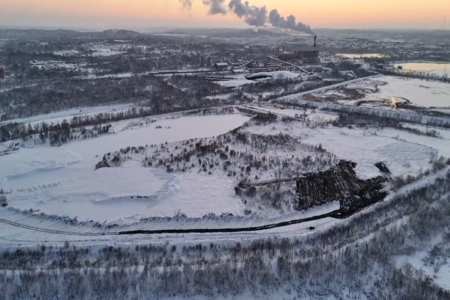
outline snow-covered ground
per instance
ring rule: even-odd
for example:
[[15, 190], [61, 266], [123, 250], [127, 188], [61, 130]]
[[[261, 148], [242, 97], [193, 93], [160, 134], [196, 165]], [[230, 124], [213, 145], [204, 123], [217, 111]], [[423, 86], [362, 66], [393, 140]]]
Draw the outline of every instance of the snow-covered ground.
[[430, 168], [430, 161], [440, 155], [450, 158], [450, 139], [426, 137], [393, 129], [377, 130], [373, 129], [347, 128], [339, 128], [332, 126], [310, 129], [301, 122], [280, 123], [264, 126], [247, 128], [250, 132], [260, 134], [275, 134], [282, 133], [301, 138], [302, 143], [316, 146], [320, 145], [328, 151], [338, 156], [338, 158], [353, 161], [358, 163], [356, 170], [359, 176], [363, 178], [372, 178], [381, 174], [374, 164], [381, 161], [385, 162], [394, 176], [405, 175], [415, 175]]
[[130, 47], [130, 45], [123, 44], [115, 45], [97, 44], [93, 44], [88, 50], [92, 51], [91, 56], [96, 57], [106, 57], [118, 55], [125, 54]]
[[429, 255], [429, 251], [421, 251], [409, 256], [402, 256], [396, 257], [396, 262], [397, 266], [402, 267], [409, 265], [413, 266], [414, 269], [419, 270], [432, 279], [435, 284], [444, 289], [450, 291], [450, 262], [445, 262], [440, 265], [439, 268], [435, 268], [435, 266], [425, 263], [426, 259]]
[[[450, 84], [442, 82], [391, 76], [375, 76], [367, 78], [358, 79], [343, 83], [318, 89], [316, 90], [285, 97], [286, 100], [301, 97], [308, 100], [312, 97], [316, 100], [327, 101], [334, 101], [341, 104], [352, 105], [358, 104], [364, 102], [375, 102], [369, 105], [371, 107], [377, 103], [389, 102], [394, 98], [400, 99], [403, 98], [408, 99], [413, 105], [430, 108], [432, 107], [441, 109], [450, 107]], [[356, 91], [363, 94], [363, 98], [355, 97], [350, 91]]]
[[325, 123], [334, 121], [338, 119], [338, 115], [334, 113], [330, 112], [325, 112], [317, 110], [306, 109], [306, 110], [291, 108], [286, 108], [270, 106], [248, 106], [249, 108], [257, 110], [266, 112], [270, 112], [277, 115], [290, 117], [293, 118], [299, 118], [304, 117], [308, 121], [319, 124], [320, 123]]
[[[220, 241], [224, 243], [235, 243], [235, 241], [249, 241], [267, 237], [279, 236], [288, 237], [297, 237], [317, 232], [329, 228], [343, 221], [337, 219], [327, 218], [285, 227], [274, 228], [262, 231], [233, 233], [189, 234], [189, 238], [184, 234], [139, 235], [135, 236], [117, 235], [118, 230], [151, 230], [185, 228], [229, 228], [255, 226], [281, 222], [296, 219], [306, 218], [330, 212], [339, 208], [339, 202], [334, 202], [308, 210], [292, 213], [285, 216], [262, 220], [258, 220], [243, 218], [237, 221], [230, 221], [226, 219], [222, 221], [201, 219], [191, 221], [185, 220], [154, 222], [125, 225], [107, 230], [103, 228], [96, 228], [88, 224], [72, 224], [62, 219], [27, 215], [9, 208], [0, 208], [0, 248], [15, 248], [21, 246], [33, 246], [45, 244], [50, 245], [63, 245], [65, 241], [69, 241], [73, 244], [80, 246], [86, 245], [90, 246], [110, 244], [132, 245], [145, 244], [149, 242], [156, 243], [176, 242], [178, 244], [194, 244], [198, 242], [213, 241]], [[14, 226], [1, 221], [6, 220], [25, 226]]]
[[89, 68], [87, 64], [85, 63], [81, 63], [77, 64], [73, 63], [69, 63], [59, 60], [35, 60], [30, 62], [31, 66], [35, 68], [42, 71], [55, 70], [61, 70], [61, 69], [69, 71], [80, 72], [90, 73], [94, 72], [94, 68]]
[[438, 76], [445, 76], [450, 77], [450, 63], [428, 62], [407, 62], [405, 63], [398, 63], [393, 66], [397, 68], [401, 67], [404, 72], [408, 73], [412, 72], [413, 73], [424, 73], [433, 75]]
[[416, 79], [411, 79], [399, 77], [387, 76], [376, 78], [387, 83], [388, 84], [379, 86], [379, 91], [375, 93], [368, 93], [365, 99], [370, 100], [391, 99], [391, 97], [403, 97], [408, 99], [415, 105], [425, 107], [450, 107], [450, 84], [446, 83]]
[[233, 76], [233, 79], [228, 80], [218, 81], [216, 83], [224, 87], [233, 87], [231, 88], [239, 87], [245, 85], [254, 83], [260, 81], [257, 79], [253, 80], [249, 80], [246, 76], [261, 76], [266, 78], [260, 80], [271, 80], [292, 79], [299, 78], [300, 75], [301, 74], [287, 71], [275, 71], [273, 72], [266, 72], [250, 74], [241, 74]]
[[32, 209], [49, 214], [77, 217], [81, 220], [132, 222], [144, 217], [155, 216], [172, 216], [180, 212], [194, 217], [210, 213], [242, 213], [241, 201], [232, 195], [233, 187], [227, 179], [191, 174], [185, 176], [169, 175], [160, 171], [144, 168], [139, 164], [131, 162], [120, 168], [103, 169], [95, 170], [95, 164], [101, 160], [103, 154], [131, 146], [137, 146], [179, 141], [187, 139], [209, 137], [222, 134], [242, 125], [250, 118], [239, 114], [224, 115], [194, 116], [175, 118], [162, 118], [152, 122], [125, 121], [114, 124], [115, 134], [103, 136], [93, 139], [78, 141], [58, 147], [38, 146], [22, 149], [9, 155], [0, 157], [0, 175], [2, 186], [9, 192], [8, 201], [11, 207], [22, 209]]
[[221, 86], [230, 88], [234, 88], [249, 84], [255, 83], [255, 81], [249, 80], [245, 78], [245, 75], [237, 75], [232, 78], [234, 79], [220, 81], [214, 82]]
[[383, 58], [388, 57], [384, 54], [380, 53], [355, 53], [357, 54], [353, 53], [351, 54], [349, 53], [340, 53], [336, 55], [339, 57], [351, 59], [355, 59], [374, 58]]
[[32, 125], [44, 122], [49, 123], [61, 123], [64, 119], [69, 120], [74, 117], [78, 117], [93, 116], [102, 113], [112, 113], [125, 112], [135, 106], [132, 104], [118, 104], [116, 105], [95, 106], [91, 107], [82, 107], [64, 110], [47, 114], [36, 115], [31, 117], [14, 119], [5, 121], [0, 123], [2, 125], [8, 123], [23, 123]]
[[111, 74], [97, 75], [93, 73], [88, 74], [88, 75], [76, 77], [79, 79], [87, 80], [106, 79], [119, 79], [130, 78], [139, 74], [137, 74], [130, 72], [126, 72], [124, 73], [115, 73]]
[[74, 50], [64, 50], [54, 51], [53, 54], [57, 56], [67, 57], [76, 56], [80, 54], [81, 53], [77, 50], [72, 49]]

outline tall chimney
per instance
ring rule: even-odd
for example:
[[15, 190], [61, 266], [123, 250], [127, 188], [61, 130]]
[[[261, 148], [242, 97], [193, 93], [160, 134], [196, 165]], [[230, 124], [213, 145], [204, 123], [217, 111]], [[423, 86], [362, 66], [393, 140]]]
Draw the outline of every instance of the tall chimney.
[[317, 35], [314, 35], [314, 48], [317, 48]]

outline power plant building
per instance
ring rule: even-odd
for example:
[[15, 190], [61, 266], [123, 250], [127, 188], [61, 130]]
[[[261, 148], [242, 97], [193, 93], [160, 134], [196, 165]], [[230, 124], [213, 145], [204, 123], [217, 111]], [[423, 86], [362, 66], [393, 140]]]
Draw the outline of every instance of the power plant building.
[[282, 46], [279, 50], [277, 57], [282, 60], [294, 60], [301, 61], [304, 63], [319, 63], [319, 56], [320, 52], [317, 47], [308, 46], [291, 43]]
[[320, 51], [317, 45], [317, 36], [314, 36], [314, 41], [312, 46], [308, 45], [303, 41], [296, 41], [288, 42], [282, 45], [278, 50], [277, 55], [279, 59], [284, 60], [293, 60], [300, 61], [304, 63], [319, 63], [320, 61], [319, 57]]

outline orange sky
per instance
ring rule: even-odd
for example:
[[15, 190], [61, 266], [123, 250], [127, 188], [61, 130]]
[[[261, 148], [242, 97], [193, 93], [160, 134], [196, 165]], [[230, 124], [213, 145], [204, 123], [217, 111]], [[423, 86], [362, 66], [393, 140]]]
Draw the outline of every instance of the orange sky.
[[[21, 26], [54, 26], [88, 28], [92, 27], [101, 28], [121, 27], [134, 28], [147, 28], [157, 26], [204, 26], [219, 27], [242, 26], [243, 24], [239, 19], [231, 15], [225, 16], [208, 16], [205, 7], [201, 4], [202, 0], [196, 0], [194, 6], [191, 11], [182, 9], [178, 0], [0, 0], [0, 25]], [[368, 28], [372, 27], [397, 28], [427, 28], [450, 29], [450, 0], [372, 0], [252, 0], [251, 3], [257, 5], [265, 5], [270, 9], [277, 8], [284, 14], [293, 14], [300, 20], [314, 27]]]

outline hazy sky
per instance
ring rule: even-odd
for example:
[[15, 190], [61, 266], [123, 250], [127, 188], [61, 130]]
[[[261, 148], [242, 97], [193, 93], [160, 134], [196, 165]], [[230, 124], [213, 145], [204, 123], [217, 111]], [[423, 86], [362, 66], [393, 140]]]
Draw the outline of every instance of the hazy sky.
[[[202, 4], [202, 0], [195, 0], [192, 10], [183, 9], [178, 0], [0, 0], [0, 25], [7, 26], [39, 26], [89, 28], [124, 28], [143, 29], [152, 27], [181, 26], [198, 27], [225, 27], [244, 26], [243, 22], [233, 15], [221, 16], [209, 16], [206, 9]], [[314, 27], [365, 28], [427, 28], [450, 29], [450, 0], [337, 0], [250, 0], [250, 4], [261, 5], [266, 5], [268, 9], [277, 8], [282, 14], [293, 14], [301, 21]]]

